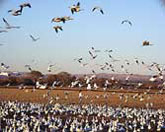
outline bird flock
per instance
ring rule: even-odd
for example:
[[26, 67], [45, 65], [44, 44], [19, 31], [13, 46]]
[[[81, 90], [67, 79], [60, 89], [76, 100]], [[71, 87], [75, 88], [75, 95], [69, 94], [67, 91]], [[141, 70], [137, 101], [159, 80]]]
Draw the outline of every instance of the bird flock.
[[[60, 100], [60, 98], [57, 94], [54, 98], [50, 97], [50, 92], [58, 86], [63, 87], [60, 81], [54, 81], [48, 93], [43, 95], [43, 98], [49, 97], [49, 101], [47, 105], [40, 104], [26, 103], [6, 101], [0, 101], [0, 131], [39, 131], [49, 131], [76, 132], [95, 132], [99, 131], [116, 132], [122, 132], [129, 131], [133, 132], [142, 131], [165, 131], [165, 111], [160, 109], [158, 110], [151, 109], [153, 103], [151, 102], [146, 104], [147, 109], [142, 109], [122, 107], [113, 108], [106, 105], [102, 106], [92, 104], [92, 100], [90, 100], [91, 104], [89, 105], [82, 104], [83, 100], [90, 97], [83, 95], [81, 91], [80, 91], [78, 96], [79, 100], [79, 104], [77, 105], [51, 104], [55, 100]], [[126, 59], [122, 59], [113, 55], [115, 50], [109, 49], [102, 50], [92, 47], [88, 50], [87, 54], [89, 58], [79, 57], [74, 58], [73, 61], [77, 63], [82, 67], [91, 70], [91, 74], [87, 75], [83, 78], [83, 82], [85, 82], [85, 85], [77, 78], [68, 85], [69, 88], [73, 88], [75, 87], [82, 88], [84, 87], [88, 90], [96, 90], [99, 88], [98, 83], [93, 81], [97, 78], [97, 71], [115, 73], [124, 73], [126, 76], [124, 81], [128, 83], [131, 78], [134, 74], [130, 72], [130, 68], [132, 65], [136, 65], [136, 67], [145, 68], [150, 72], [155, 73], [147, 80], [152, 83], [160, 81], [160, 86], [161, 88], [157, 94], [161, 94], [164, 92], [165, 84], [164, 78], [165, 66], [154, 62], [148, 63], [135, 57], [133, 61]], [[70, 21], [74, 21], [74, 14], [85, 11], [86, 10], [81, 8], [81, 2], [77, 2], [67, 8], [70, 10], [72, 16], [56, 16], [49, 21], [53, 24], [56, 23], [53, 27], [56, 33], [63, 31], [63, 25]], [[117, 96], [120, 100], [126, 103], [132, 99], [142, 102], [146, 100], [150, 100], [151, 96], [149, 93], [151, 89], [150, 90], [150, 86], [146, 91], [141, 94], [137, 93], [132, 96], [129, 96], [121, 93]], [[17, 6], [16, 9], [11, 9], [7, 11], [10, 15], [15, 17], [23, 15], [23, 12], [31, 8], [33, 8], [31, 4], [26, 2]], [[0, 27], [0, 33], [6, 33], [13, 29], [19, 29], [22, 27], [13, 25], [5, 18], [1, 19], [5, 25], [4, 27]], [[106, 79], [104, 83], [103, 90], [106, 91], [112, 86], [110, 80], [116, 83], [117, 85], [118, 81], [117, 78], [112, 74], [111, 80]], [[48, 83], [42, 84], [37, 80], [33, 89], [34, 93], [36, 89], [44, 89], [48, 88]], [[91, 10], [92, 13], [100, 13], [102, 16], [106, 13], [102, 7], [98, 6], [94, 6]], [[2, 61], [0, 65], [1, 70], [7, 71], [12, 67]], [[52, 73], [52, 69], [57, 66], [53, 63], [49, 63], [47, 67], [47, 72]], [[145, 47], [154, 45], [150, 41], [146, 40], [142, 42], [141, 46]], [[96, 63], [98, 58], [104, 53], [105, 62], [100, 64]], [[126, 19], [121, 22], [121, 25], [128, 24], [131, 28], [133, 25], [132, 21]], [[25, 64], [24, 66], [28, 71], [33, 72], [32, 64]], [[29, 37], [34, 42], [38, 41], [41, 37], [37, 37], [30, 34]], [[143, 86], [143, 82], [138, 82], [135, 87], [135, 90]], [[105, 92], [103, 98], [107, 99], [110, 95]], [[67, 100], [69, 96], [69, 92], [65, 92], [65, 97]], [[18, 89], [27, 88], [21, 84]], [[102, 98], [98, 95], [94, 95], [96, 99]], [[116, 92], [113, 92], [112, 95], [116, 94]], [[0, 43], [0, 47], [4, 45]], [[120, 89], [124, 89], [121, 86]]]
[[165, 111], [160, 109], [156, 110], [150, 109], [141, 109], [124, 107], [124, 108], [119, 107], [115, 108], [104, 105], [103, 106], [99, 105], [63, 105], [57, 104], [48, 106], [40, 104], [26, 103], [6, 101], [2, 101], [0, 104], [0, 131], [10, 131], [8, 132], [16, 131], [34, 131], [38, 132], [45, 131], [55, 132], [53, 131], [70, 132], [99, 132], [97, 131], [106, 132], [124, 132], [128, 131], [132, 132], [145, 131], [143, 132], [150, 131], [161, 131], [161, 132], [165, 131]]
[[[24, 8], [32, 8], [32, 5], [30, 3], [26, 2], [21, 4], [16, 8], [18, 9], [11, 9], [6, 12], [10, 13], [13, 16], [19, 16], [23, 15], [23, 13], [26, 9]], [[9, 29], [19, 29], [20, 27], [21, 26], [16, 26], [10, 25], [8, 21], [4, 18], [3, 17], [3, 22], [4, 22], [6, 26], [2, 28], [1, 26], [0, 29], [0, 33], [4, 33], [8, 32]], [[63, 16], [59, 17], [56, 17], [52, 18], [51, 22], [59, 23], [63, 22], [61, 23], [66, 23], [66, 21], [74, 20], [74, 18], [70, 16]], [[77, 2], [77, 3], [70, 6], [69, 7], [70, 10], [72, 15], [81, 11], [84, 11], [84, 9], [81, 9], [80, 2]], [[99, 12], [103, 15], [105, 14], [104, 9], [99, 6], [95, 6], [90, 10], [93, 12]], [[54, 27], [53, 25], [53, 29], [54, 29], [56, 33], [59, 33], [59, 31], [63, 31], [63, 26], [59, 25], [55, 25]], [[154, 44], [150, 44], [150, 42], [146, 40], [142, 42], [142, 46], [150, 46]], [[129, 20], [125, 19], [127, 20], [124, 20], [120, 23], [123, 24], [127, 23], [131, 26], [133, 26], [133, 23]], [[30, 34], [31, 35], [29, 35], [33, 42], [36, 42], [39, 38], [40, 37], [36, 38]]]

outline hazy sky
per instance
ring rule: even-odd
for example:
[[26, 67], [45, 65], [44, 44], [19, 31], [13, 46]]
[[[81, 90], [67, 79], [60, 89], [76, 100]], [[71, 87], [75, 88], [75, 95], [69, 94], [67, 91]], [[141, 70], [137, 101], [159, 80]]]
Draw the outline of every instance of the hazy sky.
[[[0, 44], [5, 44], [0, 47], [0, 62], [4, 62], [6, 64], [11, 66], [10, 70], [19, 71], [28, 71], [24, 66], [26, 64], [31, 64], [33, 69], [45, 72], [49, 63], [54, 64], [55, 62], [57, 70], [60, 67], [62, 71], [67, 71], [73, 73], [85, 73], [90, 72], [92, 68], [97, 71], [97, 67], [91, 68], [84, 68], [72, 60], [77, 57], [84, 57], [87, 62], [90, 61], [88, 51], [92, 46], [99, 50], [111, 49], [115, 51], [111, 54], [115, 57], [122, 60], [127, 59], [132, 61], [136, 57], [149, 63], [155, 61], [164, 65], [165, 61], [164, 53], [165, 47], [165, 8], [160, 4], [159, 0], [80, 0], [81, 6], [84, 11], [72, 15], [68, 7], [79, 2], [75, 0], [30, 0], [26, 1], [20, 0], [9, 0], [0, 5], [0, 19], [5, 18], [12, 25], [21, 26], [21, 29], [13, 29], [6, 33], [0, 33]], [[32, 6], [32, 9], [24, 8], [22, 16], [12, 16], [6, 12], [10, 9], [18, 9], [19, 4], [25, 2], [30, 2]], [[75, 20], [66, 22], [65, 24], [61, 23], [51, 23], [51, 18], [60, 16], [71, 16]], [[96, 63], [100, 64], [107, 60], [107, 55], [104, 53], [98, 53], [99, 57], [89, 66], [91, 67]], [[94, 6], [101, 6], [106, 14], [102, 15], [98, 12], [90, 12]], [[133, 64], [130, 68], [133, 72], [144, 74], [146, 74], [142, 68], [135, 67]], [[152, 47], [141, 47], [143, 40], [147, 40], [154, 44]], [[56, 33], [53, 29], [54, 25], [59, 25], [63, 26], [63, 32]], [[130, 20], [133, 24], [132, 28], [127, 24], [121, 25], [121, 21], [126, 19]], [[31, 34], [36, 37], [40, 37], [39, 41], [33, 43], [28, 34]], [[0, 27], [4, 26], [3, 20], [0, 23]]]

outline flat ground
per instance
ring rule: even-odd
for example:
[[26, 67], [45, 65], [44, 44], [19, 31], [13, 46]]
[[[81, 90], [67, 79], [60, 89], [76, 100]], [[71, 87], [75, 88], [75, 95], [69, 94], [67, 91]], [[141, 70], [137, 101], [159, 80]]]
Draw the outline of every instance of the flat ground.
[[[101, 90], [96, 91], [92, 91], [82, 90], [83, 98], [81, 103], [86, 104], [92, 104], [90, 103], [99, 104], [107, 104], [110, 106], [115, 106], [115, 107], [120, 105], [122, 106], [135, 107], [143, 107], [145, 108], [147, 103], [153, 103], [152, 109], [153, 108], [161, 108], [165, 109], [165, 92], [158, 94], [159, 90], [152, 90], [146, 94], [145, 91], [147, 90], [111, 90], [106, 92]], [[73, 104], [80, 104], [78, 96], [79, 94], [79, 90], [75, 88], [74, 89], [64, 88], [59, 88], [55, 89], [50, 92], [50, 90], [38, 90], [40, 89], [33, 91], [32, 89], [28, 89], [20, 90], [17, 88], [12, 87], [8, 88], [2, 87], [0, 89], [0, 101], [9, 101], [7, 100], [25, 102], [42, 103], [52, 103]], [[118, 97], [122, 94], [124, 95], [123, 100]], [[133, 98], [133, 96], [139, 94], [140, 96], [136, 97], [138, 98]], [[143, 98], [140, 102], [141, 95]], [[59, 96], [59, 99], [56, 97]], [[51, 97], [53, 98], [51, 101]], [[104, 96], [107, 95], [107, 97]]]

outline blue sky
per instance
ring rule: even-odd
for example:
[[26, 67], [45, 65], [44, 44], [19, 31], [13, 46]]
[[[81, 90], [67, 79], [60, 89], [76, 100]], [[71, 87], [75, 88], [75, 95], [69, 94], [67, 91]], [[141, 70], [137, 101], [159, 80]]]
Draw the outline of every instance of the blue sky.
[[[164, 36], [165, 32], [165, 8], [160, 4], [159, 0], [92, 0], [80, 0], [81, 6], [84, 11], [72, 15], [68, 7], [79, 2], [75, 0], [46, 0], [46, 2], [37, 0], [30, 0], [26, 1], [20, 0], [7, 0], [0, 7], [0, 19], [5, 18], [13, 25], [22, 26], [19, 30], [15, 29], [11, 30], [7, 33], [0, 33], [0, 43], [5, 44], [0, 47], [0, 62], [4, 62], [6, 64], [11, 66], [10, 70], [17, 71], [28, 71], [24, 67], [25, 64], [31, 64], [34, 69], [45, 72], [49, 63], [56, 64], [55, 68], [65, 71], [72, 73], [90, 73], [91, 69], [95, 69], [97, 72], [97, 68], [92, 66], [96, 63], [102, 64], [107, 61], [107, 57], [104, 53], [100, 53], [98, 58], [93, 62], [89, 68], [83, 68], [77, 63], [72, 60], [77, 57], [84, 57], [89, 62], [89, 56], [88, 51], [92, 46], [99, 50], [112, 49], [114, 50], [113, 56], [123, 60], [125, 59], [132, 60], [135, 56], [149, 63], [155, 61], [162, 64], [165, 63], [164, 53], [165, 45], [164, 46], [165, 38]], [[21, 16], [14, 17], [6, 12], [10, 9], [17, 8], [19, 4], [25, 2], [30, 2], [32, 6], [32, 9], [25, 8]], [[62, 16], [71, 16], [75, 20], [66, 22], [65, 24], [61, 23], [51, 23], [51, 19], [54, 17], [59, 17]], [[142, 74], [149, 74], [144, 70], [140, 70], [144, 67], [136, 67], [134, 65], [130, 66], [130, 71]], [[98, 12], [90, 12], [94, 6], [101, 6], [106, 14], [102, 15]], [[52, 27], [56, 25], [60, 25], [63, 26], [63, 31], [56, 34]], [[147, 40], [154, 44], [152, 47], [141, 47], [143, 40]], [[129, 19], [133, 24], [132, 28], [128, 24], [121, 25], [121, 20]], [[36, 42], [32, 42], [28, 34], [30, 34], [41, 39]], [[4, 26], [3, 20], [0, 23], [0, 27]], [[31, 61], [35, 59], [35, 63]]]

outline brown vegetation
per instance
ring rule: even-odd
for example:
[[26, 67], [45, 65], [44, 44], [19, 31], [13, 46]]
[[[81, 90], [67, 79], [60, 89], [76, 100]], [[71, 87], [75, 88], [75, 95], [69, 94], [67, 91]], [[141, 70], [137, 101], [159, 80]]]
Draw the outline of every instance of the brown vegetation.
[[[66, 72], [61, 72], [57, 74], [53, 74], [43, 75], [41, 72], [37, 71], [33, 71], [21, 76], [13, 76], [5, 77], [0, 79], [0, 86], [4, 86], [10, 84], [10, 86], [16, 86], [20, 85], [35, 86], [35, 85], [38, 80], [40, 84], [47, 84], [47, 86], [52, 86], [53, 82], [59, 82], [55, 85], [57, 86], [66, 87], [66, 86], [70, 86], [72, 82], [78, 81], [80, 83], [82, 87], [87, 87], [85, 76], [79, 77], [79, 78], [72, 75]], [[138, 87], [138, 83], [134, 83], [127, 81], [123, 81], [113, 80], [105, 78], [97, 78], [97, 77], [93, 79], [90, 82], [91, 85], [98, 84], [96, 85], [100, 88], [104, 88], [105, 87], [109, 89], [117, 88], [121, 88], [121, 87], [125, 89], [133, 89], [137, 87], [141, 89], [149, 89], [147, 88], [154, 89], [161, 89], [162, 87], [161, 83], [159, 82], [143, 82], [143, 85]], [[73, 87], [77, 87], [79, 86], [78, 83]], [[105, 85], [106, 81], [110, 82], [107, 85], [106, 83]]]
[[[113, 91], [106, 92], [102, 91], [90, 91], [82, 90], [83, 98], [82, 103], [85, 104], [100, 104], [102, 105], [107, 104], [111, 106], [117, 106], [122, 105], [120, 106], [137, 107], [146, 107], [146, 103], [150, 103], [151, 102], [153, 103], [153, 107], [151, 108], [165, 108], [164, 101], [165, 103], [165, 94], [152, 94], [158, 92], [158, 90], [152, 90], [150, 94], [146, 95], [143, 94], [144, 98], [144, 101], [139, 101], [139, 99], [136, 99], [130, 98], [138, 92], [139, 94], [145, 92], [140, 90], [135, 93], [135, 91], [121, 90], [116, 91], [115, 95]], [[48, 95], [47, 94], [49, 90], [38, 90], [34, 91], [31, 89], [26, 89], [22, 90], [11, 88], [0, 88], [0, 101], [7, 100], [27, 102], [44, 103], [48, 103], [51, 97], [56, 97], [57, 95], [61, 98], [58, 100], [53, 100], [53, 103], [72, 104], [74, 103], [77, 104], [79, 103], [78, 94], [79, 94], [79, 90], [66, 88], [64, 89], [60, 89], [52, 90], [49, 94], [49, 96], [45, 96], [44, 98], [44, 95]], [[125, 99], [120, 100], [118, 96], [122, 93], [124, 93], [124, 95], [129, 97], [128, 102], [125, 102]], [[149, 96], [151, 96], [151, 100], [147, 100], [148, 95]], [[104, 98], [105, 93], [109, 96], [106, 98]], [[96, 98], [96, 96], [99, 96], [99, 98]], [[67, 98], [65, 97], [66, 95], [67, 92]], [[87, 97], [88, 95], [88, 98], [84, 98]]]

